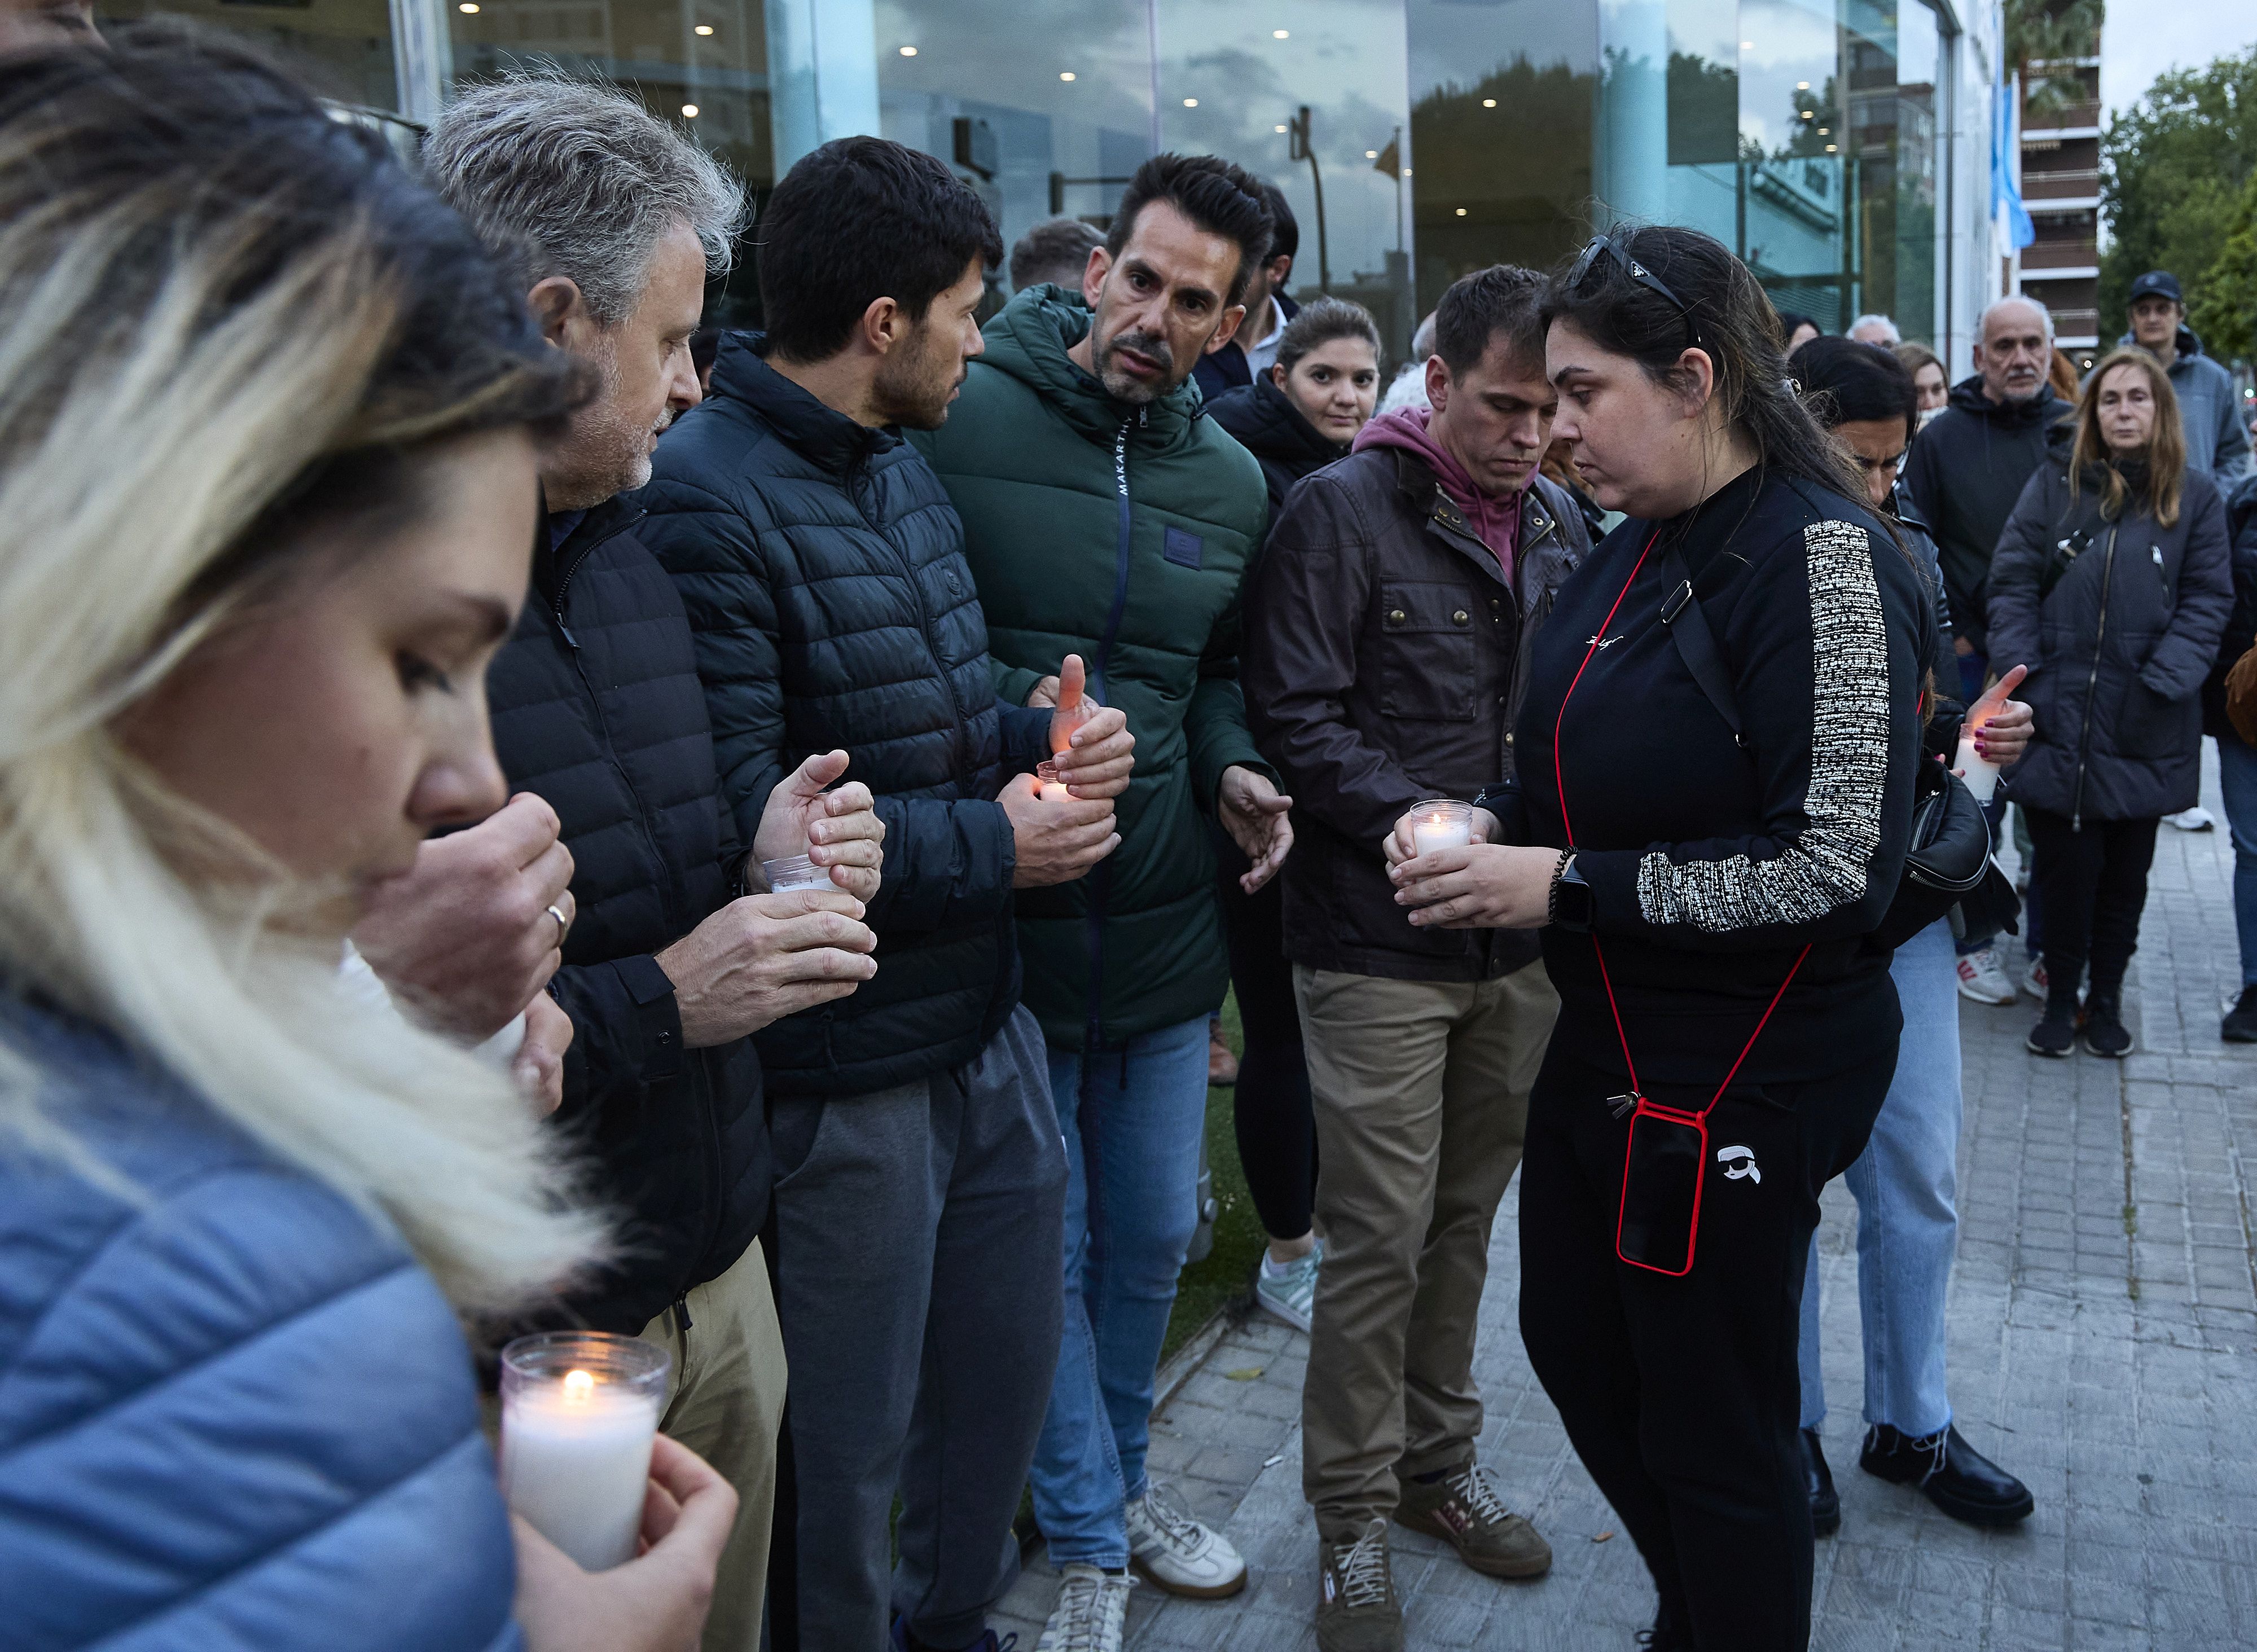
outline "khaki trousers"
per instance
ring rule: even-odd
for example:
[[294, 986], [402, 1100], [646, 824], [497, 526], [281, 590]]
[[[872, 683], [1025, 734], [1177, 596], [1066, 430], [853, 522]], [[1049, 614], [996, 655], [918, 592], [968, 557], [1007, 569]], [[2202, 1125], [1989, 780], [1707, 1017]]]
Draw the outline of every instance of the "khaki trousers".
[[1482, 984], [1402, 981], [1294, 967], [1314, 1108], [1320, 1165], [1315, 1217], [1326, 1246], [1314, 1303], [1303, 1403], [1305, 1493], [1327, 1540], [1355, 1541], [1370, 1519], [1393, 1514], [1401, 1478], [1454, 1467], [1472, 1458], [1483, 1416], [1471, 1368], [1493, 1217], [1521, 1156], [1530, 1096], [1560, 1004], [1539, 961]]
[[787, 1369], [784, 1348], [762, 1248], [756, 1239], [728, 1271], [687, 1293], [687, 1330], [676, 1309], [669, 1308], [642, 1330], [641, 1338], [666, 1348], [675, 1356], [660, 1430], [701, 1456], [736, 1489], [740, 1501], [736, 1523], [720, 1562], [713, 1600], [702, 1641], [702, 1652], [760, 1652], [777, 1463], [777, 1437], [785, 1397]]

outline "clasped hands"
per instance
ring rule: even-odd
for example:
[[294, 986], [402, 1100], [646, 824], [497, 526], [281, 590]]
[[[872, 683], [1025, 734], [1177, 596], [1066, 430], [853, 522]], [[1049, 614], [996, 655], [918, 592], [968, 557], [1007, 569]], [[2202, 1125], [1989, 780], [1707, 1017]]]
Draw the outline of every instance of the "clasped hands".
[[1397, 904], [1409, 909], [1408, 920], [1413, 927], [1463, 929], [1481, 928], [1535, 928], [1546, 921], [1552, 878], [1560, 860], [1559, 851], [1494, 844], [1500, 824], [1489, 810], [1474, 808], [1471, 844], [1419, 854], [1412, 837], [1412, 813], [1401, 817], [1383, 845]]

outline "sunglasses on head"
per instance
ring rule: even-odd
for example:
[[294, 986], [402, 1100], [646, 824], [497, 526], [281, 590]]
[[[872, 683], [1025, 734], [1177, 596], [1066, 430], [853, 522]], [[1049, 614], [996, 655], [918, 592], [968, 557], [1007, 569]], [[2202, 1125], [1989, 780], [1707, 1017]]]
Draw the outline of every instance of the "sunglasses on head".
[[1610, 234], [1595, 237], [1582, 251], [1569, 272], [1566, 287], [1570, 295], [1580, 292], [1595, 263], [1603, 255], [1612, 259], [1633, 281], [1660, 297], [1674, 308], [1687, 327], [1691, 345], [1705, 349], [1700, 329], [1690, 307], [1636, 258]]

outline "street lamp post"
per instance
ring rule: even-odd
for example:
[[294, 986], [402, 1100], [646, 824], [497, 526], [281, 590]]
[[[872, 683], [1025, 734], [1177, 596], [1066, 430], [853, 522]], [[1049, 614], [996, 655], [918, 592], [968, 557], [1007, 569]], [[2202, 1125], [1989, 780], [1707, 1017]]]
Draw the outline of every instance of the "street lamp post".
[[1289, 159], [1293, 161], [1306, 160], [1311, 167], [1315, 196], [1320, 260], [1320, 290], [1329, 294], [1329, 267], [1324, 200], [1320, 165], [1311, 139], [1312, 111], [1309, 106], [1302, 105], [1289, 126]]

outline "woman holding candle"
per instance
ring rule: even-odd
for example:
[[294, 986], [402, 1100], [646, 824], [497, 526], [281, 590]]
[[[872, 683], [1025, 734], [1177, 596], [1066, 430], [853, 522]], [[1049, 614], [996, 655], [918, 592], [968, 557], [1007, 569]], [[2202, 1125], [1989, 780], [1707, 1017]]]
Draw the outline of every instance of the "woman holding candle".
[[2073, 447], [2065, 464], [2045, 464], [2029, 478], [2002, 534], [1988, 585], [1992, 658], [2025, 660], [2038, 730], [2027, 755], [2002, 778], [2027, 819], [2034, 845], [2032, 886], [2044, 915], [2045, 1011], [2027, 1040], [2033, 1053], [2065, 1057], [2080, 1041], [2090, 1055], [2121, 1057], [2133, 1044], [2121, 1013], [2121, 987], [2135, 944], [2159, 819], [2195, 805], [2199, 792], [2202, 688], [2233, 603], [2224, 502], [2208, 473], [2188, 467], [2177, 404], [2167, 374], [2146, 351], [2127, 348], [2109, 355], [2090, 378], [2076, 408]]
[[679, 1648], [694, 1641], [735, 1507], [730, 1489], [687, 1451], [660, 1441], [643, 1506], [643, 1557], [592, 1578], [504, 1513], [461, 1326], [538, 1303], [601, 1243], [523, 1098], [476, 1057], [353, 998], [337, 969], [344, 936], [372, 886], [408, 869], [424, 837], [502, 804], [481, 683], [523, 596], [537, 504], [534, 448], [584, 392], [568, 357], [548, 350], [472, 235], [364, 131], [239, 48], [129, 33], [112, 52], [27, 54], [0, 67], [0, 500], [11, 530], [0, 554], [0, 1248], [11, 1260], [0, 1319], [0, 1610], [11, 1648], [74, 1648], [99, 1641], [357, 1648]]
[[1548, 366], [1561, 399], [1556, 427], [1602, 505], [1629, 518], [1569, 576], [1534, 645], [1527, 697], [1514, 730], [1518, 791], [1491, 794], [1472, 847], [1413, 857], [1407, 817], [1389, 844], [1412, 924], [1537, 926], [1562, 1010], [1531, 1101], [1521, 1196], [1521, 1326], [1530, 1357], [1582, 1459], [1637, 1543], [1660, 1595], [1652, 1648], [1803, 1652], [1809, 1633], [1813, 1530], [1798, 1442], [1797, 1320], [1819, 1190], [1858, 1156], [1888, 1087], [1900, 1021], [1886, 950], [1871, 941], [1897, 892], [1909, 830], [1932, 633], [1922, 574], [1870, 506], [1863, 481], [1792, 390], [1770, 307], [1749, 271], [1715, 239], [1692, 229], [1649, 227], [1594, 240], [1547, 300]]

